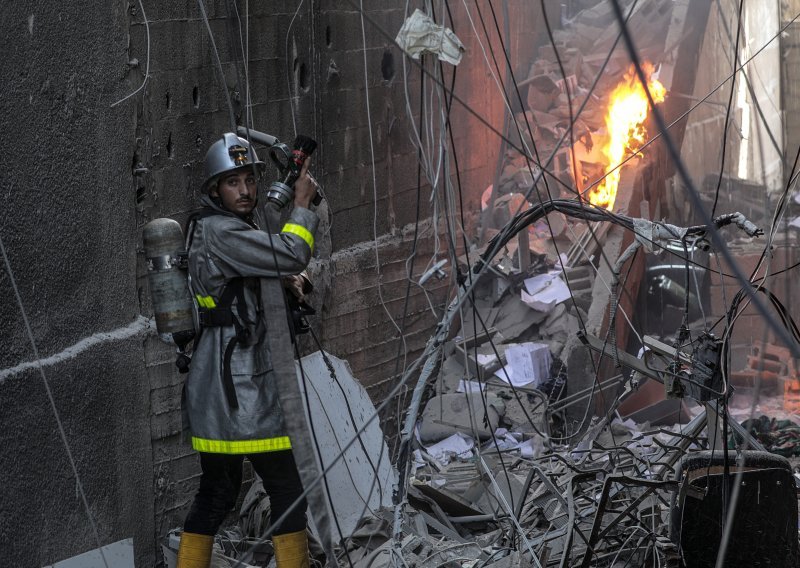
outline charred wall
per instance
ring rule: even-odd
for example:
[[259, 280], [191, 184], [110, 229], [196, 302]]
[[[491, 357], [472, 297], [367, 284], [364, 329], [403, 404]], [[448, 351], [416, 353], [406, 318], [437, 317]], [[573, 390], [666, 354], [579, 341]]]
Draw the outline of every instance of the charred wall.
[[[419, 131], [434, 121], [431, 108], [433, 79], [440, 67], [428, 56], [419, 63], [407, 63], [404, 70], [400, 52], [385, 36], [366, 22], [369, 68], [382, 70], [369, 75], [378, 199], [375, 217], [380, 237], [377, 255], [374, 241], [372, 185], [360, 29], [357, 13], [331, 10], [331, 21], [349, 21], [352, 33], [333, 32], [332, 51], [320, 50], [319, 75], [328, 79], [321, 91], [322, 109], [320, 118], [326, 137], [324, 164], [328, 188], [350, 187], [330, 200], [333, 209], [331, 287], [324, 303], [322, 332], [325, 346], [341, 357], [347, 358], [375, 401], [381, 401], [394, 384], [403, 366], [397, 364], [398, 355], [410, 362], [421, 352], [452, 285], [452, 278], [428, 281], [425, 289], [414, 284], [409, 287], [408, 274], [417, 282], [434, 261], [449, 257], [442, 225], [421, 224], [415, 249], [415, 219], [428, 220], [434, 213], [434, 199], [441, 200], [441, 187], [432, 194], [429, 182], [418, 171], [419, 161], [406, 111], [406, 95], [411, 102], [411, 118]], [[506, 3], [510, 41], [500, 42], [498, 28], [505, 36], [506, 14], [499, 3], [480, 2], [469, 4], [469, 15], [462, 4], [451, 2], [446, 24], [454, 30], [466, 48], [460, 66], [443, 65], [444, 82], [452, 94], [450, 120], [453, 126], [451, 168], [457, 165], [461, 176], [450, 178], [464, 213], [468, 239], [475, 236], [481, 193], [493, 182], [501, 140], [498, 133], [504, 133], [504, 97], [516, 108], [517, 94], [509, 82], [504, 96], [497, 83], [510, 80], [502, 50], [507, 49], [517, 81], [526, 76], [545, 33], [538, 3], [512, 0]], [[371, 9], [366, 12], [393, 38], [405, 17], [404, 9]], [[423, 91], [429, 104], [421, 113], [418, 102]], [[360, 147], [360, 161], [351, 159], [356, 147]], [[550, 15], [554, 26], [560, 25], [558, 13]], [[442, 240], [437, 249], [433, 236], [437, 231]], [[398, 326], [404, 330], [405, 344], [399, 338]], [[389, 60], [395, 73], [386, 75]], [[439, 200], [438, 209], [442, 214], [445, 206]], [[445, 268], [451, 278], [452, 265]]]

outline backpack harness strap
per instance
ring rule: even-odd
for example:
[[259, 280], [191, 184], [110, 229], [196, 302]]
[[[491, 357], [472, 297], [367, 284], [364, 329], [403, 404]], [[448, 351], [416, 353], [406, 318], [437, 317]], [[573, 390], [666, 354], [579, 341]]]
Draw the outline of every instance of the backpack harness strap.
[[[250, 337], [250, 331], [246, 324], [254, 324], [247, 317], [244, 293], [244, 282], [242, 278], [233, 278], [225, 286], [219, 301], [214, 309], [202, 307], [198, 309], [201, 330], [210, 327], [222, 327], [233, 326], [236, 333], [229, 341], [224, 352], [222, 381], [224, 390], [229, 406], [234, 409], [238, 408], [238, 400], [233, 382], [230, 362], [235, 348], [240, 343], [247, 343]], [[233, 304], [234, 298], [236, 302], [235, 314]]]
[[[195, 341], [196, 346], [202, 334], [203, 329], [211, 327], [224, 327], [233, 326], [236, 332], [226, 346], [223, 359], [223, 368], [222, 385], [229, 406], [236, 410], [239, 406], [230, 364], [234, 348], [240, 343], [246, 343], [250, 338], [250, 331], [247, 324], [254, 326], [255, 322], [250, 321], [247, 314], [244, 290], [244, 278], [238, 277], [228, 281], [225, 286], [218, 302], [200, 302], [198, 297], [194, 298], [198, 306], [198, 311], [200, 331]], [[203, 208], [198, 212], [192, 215], [187, 223], [188, 235], [186, 250], [190, 248], [196, 221], [220, 213], [211, 208]], [[236, 299], [236, 305], [235, 314], [233, 304]]]

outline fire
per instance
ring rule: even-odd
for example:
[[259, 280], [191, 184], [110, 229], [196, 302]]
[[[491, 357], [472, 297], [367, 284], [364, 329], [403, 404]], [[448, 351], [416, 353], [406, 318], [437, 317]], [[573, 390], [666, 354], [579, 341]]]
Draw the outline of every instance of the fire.
[[[621, 83], [614, 89], [609, 98], [610, 102], [608, 112], [605, 119], [607, 132], [607, 143], [601, 150], [607, 159], [606, 176], [601, 182], [590, 190], [588, 198], [592, 204], [609, 209], [613, 208], [621, 173], [621, 168], [615, 168], [628, 156], [636, 153], [645, 140], [647, 134], [643, 124], [649, 112], [647, 95], [632, 65]], [[648, 87], [655, 103], [663, 102], [667, 91], [660, 82], [651, 78], [654, 69], [650, 63], [644, 63], [643, 69], [648, 80]]]

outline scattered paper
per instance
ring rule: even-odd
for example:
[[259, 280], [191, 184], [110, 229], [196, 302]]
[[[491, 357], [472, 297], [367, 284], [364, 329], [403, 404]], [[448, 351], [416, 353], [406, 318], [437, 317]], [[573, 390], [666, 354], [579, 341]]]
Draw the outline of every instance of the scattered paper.
[[510, 451], [519, 450], [521, 457], [528, 458], [533, 458], [538, 457], [542, 453], [544, 446], [544, 440], [539, 436], [535, 435], [527, 440], [521, 440], [522, 434], [514, 432], [509, 432], [504, 428], [498, 428], [495, 432], [494, 440], [490, 440], [484, 445], [483, 450], [492, 449], [496, 449], [500, 451]]
[[520, 443], [521, 434], [517, 433], [510, 433], [506, 428], [498, 428], [494, 434], [494, 439], [489, 440], [482, 448], [484, 450], [497, 448], [496, 449], [502, 451], [516, 449]]
[[504, 367], [495, 372], [495, 376], [506, 382], [515, 386], [524, 386], [533, 383], [536, 387], [548, 378], [551, 364], [551, 358], [548, 345], [537, 343], [526, 342], [521, 344], [512, 344], [507, 346], [505, 352], [507, 363]]
[[552, 271], [546, 274], [537, 275], [524, 281], [525, 286], [521, 291], [521, 298], [524, 303], [535, 310], [548, 313], [558, 304], [570, 298], [570, 291], [568, 285], [559, 277], [560, 271]]
[[519, 449], [522, 457], [531, 459], [539, 457], [543, 453], [544, 445], [543, 439], [539, 436], [535, 436], [520, 443], [517, 449]]
[[453, 457], [466, 458], [470, 457], [474, 446], [474, 442], [472, 438], [464, 434], [457, 432], [449, 437], [433, 445], [426, 448], [427, 453], [444, 465], [450, 462]]
[[477, 354], [477, 363], [482, 366], [485, 366], [497, 360], [497, 357], [493, 354], [486, 354], [488, 355], [481, 354]]
[[465, 49], [463, 44], [451, 29], [437, 24], [428, 16], [418, 9], [405, 21], [396, 38], [397, 44], [414, 59], [418, 59], [422, 53], [430, 53], [436, 55], [441, 61], [455, 65], [460, 63], [462, 55]]

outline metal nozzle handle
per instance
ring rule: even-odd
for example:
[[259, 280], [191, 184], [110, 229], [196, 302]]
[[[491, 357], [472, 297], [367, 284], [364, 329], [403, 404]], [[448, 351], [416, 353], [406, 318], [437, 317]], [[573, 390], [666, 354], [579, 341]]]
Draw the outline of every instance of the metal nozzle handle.
[[238, 126], [237, 131], [239, 135], [245, 138], [249, 137], [251, 141], [270, 147], [280, 142], [277, 138], [269, 134], [242, 126]]

